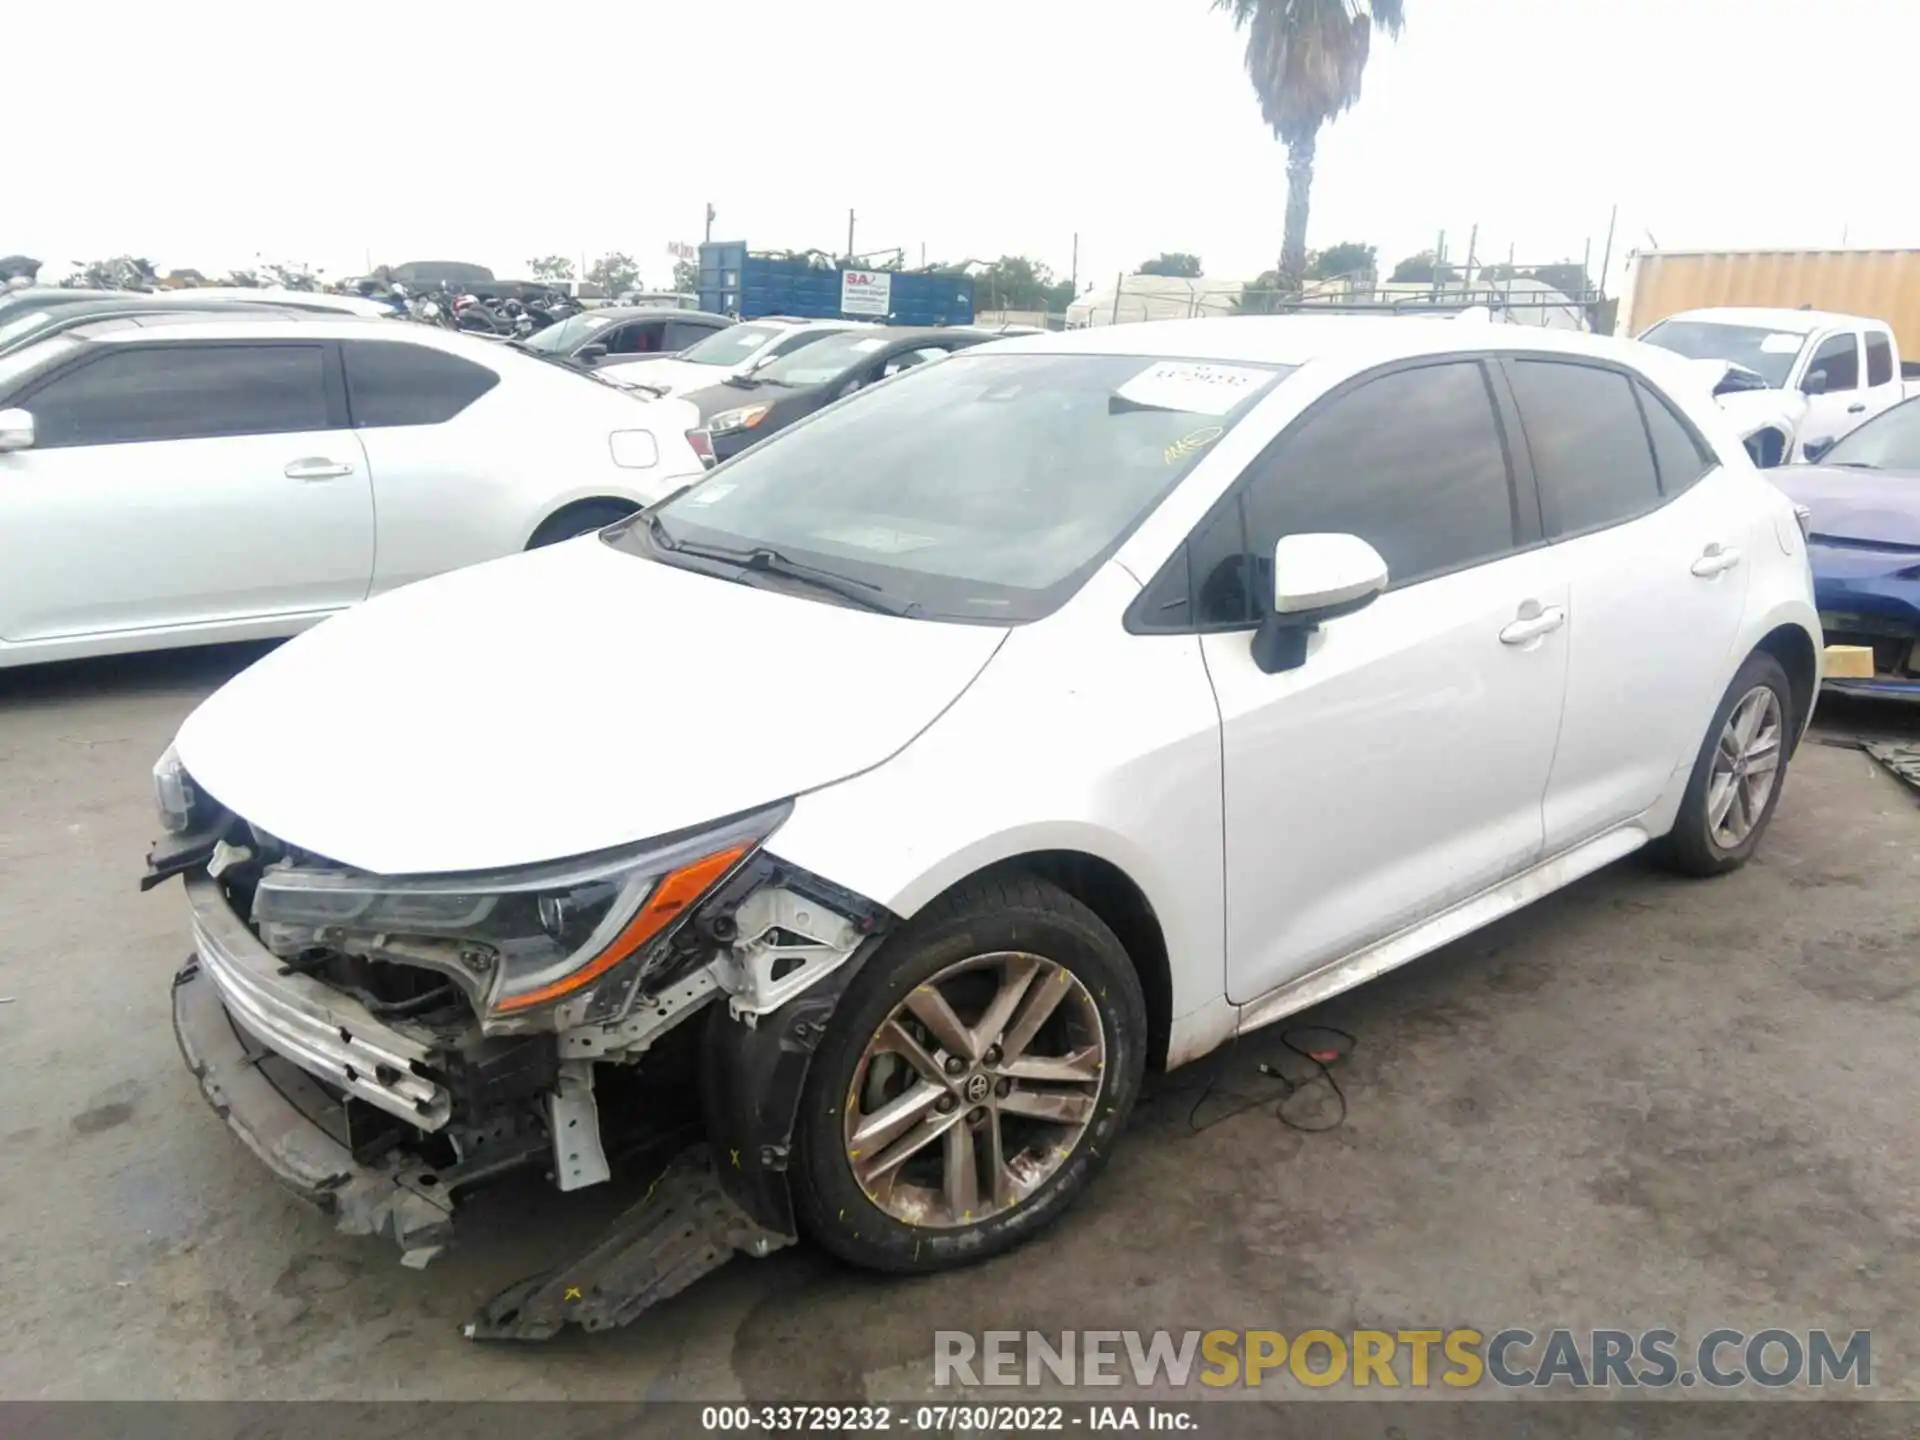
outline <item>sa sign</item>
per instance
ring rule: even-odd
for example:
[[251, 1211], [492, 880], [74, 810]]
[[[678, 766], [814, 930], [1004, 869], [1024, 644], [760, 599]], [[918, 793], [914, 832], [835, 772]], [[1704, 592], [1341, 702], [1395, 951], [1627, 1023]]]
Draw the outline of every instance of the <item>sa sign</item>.
[[843, 314], [884, 317], [891, 312], [891, 272], [881, 271], [843, 270], [842, 276], [841, 310]]

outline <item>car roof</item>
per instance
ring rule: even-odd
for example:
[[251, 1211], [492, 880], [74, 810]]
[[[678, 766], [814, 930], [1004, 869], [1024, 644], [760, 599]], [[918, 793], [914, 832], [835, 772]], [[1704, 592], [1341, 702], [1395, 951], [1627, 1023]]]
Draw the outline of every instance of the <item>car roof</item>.
[[178, 315], [103, 318], [71, 332], [90, 342], [114, 344], [159, 343], [182, 339], [206, 340], [270, 338], [392, 340], [458, 351], [471, 351], [475, 345], [492, 354], [498, 345], [463, 332], [408, 321], [308, 311], [278, 312], [264, 308], [257, 311], [198, 311], [183, 307]]
[[990, 334], [987, 349], [996, 354], [1071, 354], [1297, 365], [1323, 359], [1340, 359], [1359, 364], [1462, 351], [1537, 351], [1592, 355], [1643, 366], [1648, 346], [1620, 338], [1468, 318], [1335, 316], [1237, 316], [1140, 322], [1009, 337]]
[[1743, 326], [1806, 335], [1814, 330], [1858, 323], [1862, 317], [1823, 311], [1764, 307], [1709, 307], [1680, 312], [1663, 318], [1670, 320], [1682, 320]]
[[733, 323], [727, 317], [710, 312], [690, 308], [637, 305], [628, 306], [608, 305], [581, 310], [579, 314], [618, 320], [643, 317], [670, 320], [691, 320], [711, 322], [722, 329]]

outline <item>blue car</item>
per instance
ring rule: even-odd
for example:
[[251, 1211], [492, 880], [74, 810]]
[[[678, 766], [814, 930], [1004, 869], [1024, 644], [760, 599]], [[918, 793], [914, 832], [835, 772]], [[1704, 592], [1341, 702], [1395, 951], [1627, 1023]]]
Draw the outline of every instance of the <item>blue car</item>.
[[1769, 470], [1768, 477], [1805, 509], [1816, 601], [1828, 643], [1872, 647], [1875, 677], [1830, 679], [1827, 686], [1838, 692], [1920, 700], [1920, 530], [1920, 396], [1882, 413], [1820, 454], [1818, 463]]

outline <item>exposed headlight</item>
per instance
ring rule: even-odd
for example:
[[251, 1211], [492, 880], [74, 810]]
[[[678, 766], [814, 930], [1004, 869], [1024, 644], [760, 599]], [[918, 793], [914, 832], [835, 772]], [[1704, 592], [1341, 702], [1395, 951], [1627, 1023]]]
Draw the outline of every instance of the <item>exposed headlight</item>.
[[453, 942], [487, 957], [490, 982], [485, 1008], [493, 1015], [519, 1015], [579, 995], [631, 957], [648, 970], [665, 961], [665, 949], [643, 954], [668, 935], [689, 908], [764, 841], [790, 812], [784, 804], [699, 831], [616, 851], [512, 870], [431, 876], [385, 877], [335, 869], [270, 866], [255, 890], [252, 915], [258, 925], [304, 927], [340, 935], [394, 935]]
[[659, 453], [655, 438], [651, 432], [644, 430], [626, 430], [610, 433], [609, 444], [614, 464], [623, 468], [651, 468], [658, 463]]
[[197, 792], [174, 747], [170, 744], [152, 768], [155, 797], [161, 823], [169, 833], [185, 833], [191, 826], [198, 798]]
[[730, 409], [719, 413], [712, 417], [706, 428], [711, 435], [718, 436], [755, 428], [761, 423], [771, 408], [768, 404]]

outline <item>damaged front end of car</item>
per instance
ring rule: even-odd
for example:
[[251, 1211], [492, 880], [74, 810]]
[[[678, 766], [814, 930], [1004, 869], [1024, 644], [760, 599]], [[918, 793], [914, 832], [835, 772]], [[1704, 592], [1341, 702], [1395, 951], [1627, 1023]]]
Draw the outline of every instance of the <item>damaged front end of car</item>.
[[536, 1167], [562, 1192], [595, 1185], [623, 1172], [658, 1175], [645, 1197], [572, 1261], [497, 1296], [466, 1329], [473, 1338], [546, 1338], [571, 1322], [596, 1330], [622, 1324], [737, 1253], [765, 1254], [797, 1238], [785, 1173], [802, 1080], [841, 990], [893, 919], [883, 908], [778, 859], [763, 847], [791, 809], [785, 803], [612, 852], [509, 870], [428, 876], [380, 876], [346, 867], [276, 838], [201, 792], [171, 750], [154, 770], [165, 838], [152, 850], [142, 888], [183, 876], [195, 951], [173, 980], [174, 1025], [182, 1052], [215, 1110], [284, 1184], [331, 1212], [346, 1233], [389, 1235], [409, 1266], [425, 1266], [450, 1242], [455, 1209], [476, 1187]]

